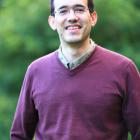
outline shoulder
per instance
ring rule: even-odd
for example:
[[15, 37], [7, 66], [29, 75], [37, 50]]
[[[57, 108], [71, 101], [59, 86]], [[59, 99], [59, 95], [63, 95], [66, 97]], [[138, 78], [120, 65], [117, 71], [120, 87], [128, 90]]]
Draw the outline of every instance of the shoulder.
[[98, 46], [98, 54], [102, 60], [104, 62], [111, 65], [119, 65], [117, 66], [121, 65], [125, 65], [123, 64], [128, 65], [134, 62], [129, 58], [121, 54], [111, 50], [104, 48], [100, 46]]
[[55, 58], [56, 54], [56, 51], [53, 51], [55, 52], [50, 53], [35, 60], [29, 65], [31, 66], [35, 66], [38, 65], [36, 66], [40, 65], [39, 66], [47, 63], [51, 61]]
[[98, 61], [99, 61], [103, 69], [106, 69], [110, 71], [110, 72], [117, 73], [122, 73], [123, 75], [127, 75], [126, 74], [131, 72], [135, 70], [135, 71], [137, 70], [138, 71], [136, 66], [134, 62], [129, 58], [123, 55], [113, 51], [107, 49], [100, 46], [97, 46], [97, 50], [96, 52], [98, 53], [96, 53]]
[[50, 53], [35, 60], [28, 66], [27, 71], [29, 71], [29, 73], [37, 73], [38, 71], [42, 72], [40, 71], [50, 68], [51, 66], [52, 65], [57, 62], [55, 62], [56, 58], [55, 60], [57, 53], [57, 51], [53, 51], [55, 52]]

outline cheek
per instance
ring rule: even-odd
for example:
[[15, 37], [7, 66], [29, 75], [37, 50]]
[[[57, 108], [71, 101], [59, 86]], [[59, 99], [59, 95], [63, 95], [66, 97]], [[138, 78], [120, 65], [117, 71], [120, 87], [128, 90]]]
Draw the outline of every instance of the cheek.
[[84, 22], [84, 25], [87, 30], [90, 30], [92, 26], [91, 20], [88, 19], [88, 20]]
[[64, 30], [64, 25], [65, 24], [59, 23], [56, 25], [58, 34], [61, 34], [59, 35], [63, 34]]
[[83, 20], [82, 21], [85, 26], [91, 26], [92, 22], [92, 20], [90, 16], [88, 14], [87, 17], [83, 17]]
[[60, 19], [61, 18], [56, 18], [55, 21], [57, 28], [62, 28], [64, 25], [64, 20]]

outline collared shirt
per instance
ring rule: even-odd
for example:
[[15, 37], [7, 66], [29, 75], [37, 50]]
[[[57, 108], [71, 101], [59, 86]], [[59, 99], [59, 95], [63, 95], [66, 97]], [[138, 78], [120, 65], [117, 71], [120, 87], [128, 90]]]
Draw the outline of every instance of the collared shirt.
[[64, 55], [62, 51], [62, 50], [61, 46], [58, 51], [58, 56], [60, 60], [66, 68], [70, 69], [71, 70], [76, 68], [77, 67], [89, 58], [89, 57], [94, 50], [96, 45], [94, 41], [91, 39], [90, 40], [90, 45], [86, 51], [78, 58], [74, 60], [71, 62], [68, 61]]

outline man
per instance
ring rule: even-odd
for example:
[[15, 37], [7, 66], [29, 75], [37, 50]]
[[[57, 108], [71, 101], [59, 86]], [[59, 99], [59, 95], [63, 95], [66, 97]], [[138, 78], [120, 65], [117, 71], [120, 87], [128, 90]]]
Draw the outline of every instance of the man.
[[133, 62], [129, 59], [121, 55], [106, 49], [94, 43], [90, 37], [91, 28], [95, 26], [97, 20], [97, 16], [92, 0], [51, 0], [51, 16], [49, 16], [49, 23], [52, 29], [57, 31], [60, 39], [60, 46], [58, 50], [36, 60], [29, 66], [25, 76], [18, 103], [11, 131], [11, 140], [31, 140], [35, 133], [36, 140], [127, 140], [128, 130], [131, 133], [133, 140], [140, 140], [140, 76]]

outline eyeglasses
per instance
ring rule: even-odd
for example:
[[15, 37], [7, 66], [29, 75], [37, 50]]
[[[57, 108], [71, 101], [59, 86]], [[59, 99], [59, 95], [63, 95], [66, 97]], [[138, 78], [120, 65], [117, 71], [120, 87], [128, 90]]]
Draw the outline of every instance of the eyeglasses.
[[81, 7], [77, 6], [79, 7], [69, 8], [70, 7], [61, 8], [56, 11], [55, 10], [55, 14], [58, 14], [60, 16], [66, 16], [70, 14], [70, 10], [71, 10], [75, 13], [74, 14], [78, 16], [79, 15], [81, 15], [87, 12], [88, 11], [90, 10], [86, 7], [80, 6]]

